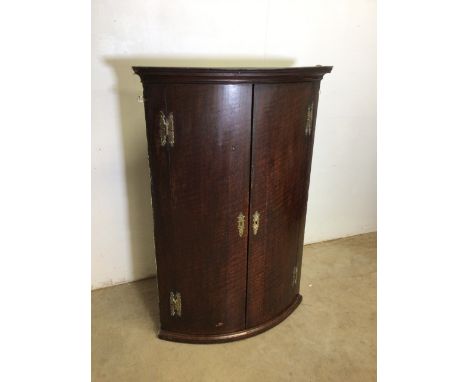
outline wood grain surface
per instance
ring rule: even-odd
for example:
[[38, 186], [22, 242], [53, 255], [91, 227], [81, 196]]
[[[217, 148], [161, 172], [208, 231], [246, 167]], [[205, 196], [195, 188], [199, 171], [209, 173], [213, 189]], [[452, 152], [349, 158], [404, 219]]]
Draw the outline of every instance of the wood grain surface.
[[[224, 333], [245, 328], [245, 316], [247, 236], [246, 232], [240, 237], [237, 226], [237, 217], [242, 211], [247, 220], [250, 171], [251, 85], [178, 85], [154, 86], [145, 94], [147, 109], [147, 127], [152, 178], [152, 195], [154, 208], [158, 282], [160, 298], [161, 329], [165, 330], [199, 334], [210, 333]], [[174, 147], [161, 146], [159, 138], [159, 114], [161, 110], [174, 115], [175, 141]], [[171, 291], [181, 293], [182, 303], [182, 317], [170, 316], [169, 295]]]
[[253, 327], [278, 315], [290, 305], [297, 293], [296, 284], [293, 280], [293, 272], [297, 262], [298, 249], [303, 247], [303, 220], [307, 199], [307, 191], [311, 136], [306, 134], [308, 107], [314, 102], [314, 85], [307, 83], [297, 84], [259, 84], [254, 86], [253, 138], [252, 147], [252, 174], [250, 204], [251, 218], [257, 210], [260, 215], [260, 224], [257, 235], [253, 235], [251, 230], [249, 237], [249, 252], [247, 298], [247, 327]]

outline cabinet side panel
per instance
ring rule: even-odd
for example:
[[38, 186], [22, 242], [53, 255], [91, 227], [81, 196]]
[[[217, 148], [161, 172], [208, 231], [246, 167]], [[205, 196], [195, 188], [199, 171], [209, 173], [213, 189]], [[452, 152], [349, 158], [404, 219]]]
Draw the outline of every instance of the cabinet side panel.
[[308, 143], [307, 153], [308, 160], [303, 191], [303, 210], [299, 228], [300, 234], [297, 251], [297, 265], [298, 269], [297, 274], [297, 281], [295, 287], [295, 293], [299, 294], [301, 275], [302, 277], [302, 259], [304, 244], [304, 238], [306, 218], [310, 179], [311, 168], [312, 164], [315, 130], [318, 108], [320, 81], [313, 82], [313, 104], [312, 125], [312, 129]]
[[[250, 163], [251, 115], [252, 85], [168, 84], [164, 85], [149, 85], [146, 91], [147, 125], [152, 181], [152, 192], [155, 221], [155, 235], [161, 323], [161, 328], [167, 331], [194, 334], [212, 334], [227, 333], [245, 328], [246, 269]], [[159, 119], [162, 111], [167, 121], [173, 115], [174, 143], [171, 147], [169, 137], [163, 147], [161, 143]], [[170, 293], [180, 293], [181, 315], [171, 313]], [[245, 215], [244, 232], [239, 234], [238, 217], [241, 213]]]
[[254, 213], [259, 212], [259, 224], [257, 234], [250, 231], [249, 246], [247, 300], [247, 327], [258, 325], [279, 315], [294, 301], [298, 292], [298, 254], [302, 249], [307, 198], [312, 136], [307, 127], [311, 115], [310, 108], [313, 108], [315, 83], [295, 83], [293, 84], [261, 84], [254, 87], [253, 137], [252, 148], [252, 172], [250, 204], [251, 220]]

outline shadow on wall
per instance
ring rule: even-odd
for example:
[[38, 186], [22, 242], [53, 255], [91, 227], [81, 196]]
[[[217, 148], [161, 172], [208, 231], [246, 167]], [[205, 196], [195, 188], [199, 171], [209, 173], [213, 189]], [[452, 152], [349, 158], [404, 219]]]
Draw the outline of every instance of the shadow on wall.
[[295, 60], [287, 58], [273, 58], [266, 60], [262, 58], [242, 57], [225, 58], [193, 57], [189, 58], [177, 57], [127, 57], [123, 58], [115, 57], [107, 57], [104, 62], [112, 67], [116, 76], [116, 85], [115, 90], [119, 99], [121, 130], [124, 154], [128, 212], [129, 222], [128, 222], [131, 240], [132, 272], [135, 280], [152, 276], [156, 274], [156, 269], [154, 251], [150, 185], [145, 124], [143, 103], [138, 102], [138, 96], [142, 94], [142, 86], [138, 76], [133, 74], [132, 66], [204, 67], [291, 67]]

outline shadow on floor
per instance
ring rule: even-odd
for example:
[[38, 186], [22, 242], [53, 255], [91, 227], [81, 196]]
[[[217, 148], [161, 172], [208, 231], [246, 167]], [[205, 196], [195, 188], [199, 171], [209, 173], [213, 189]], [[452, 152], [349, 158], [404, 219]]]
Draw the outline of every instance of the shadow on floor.
[[156, 277], [152, 277], [147, 279], [138, 281], [133, 283], [136, 291], [148, 314], [153, 325], [153, 330], [156, 336], [158, 334], [160, 327], [159, 302], [158, 286]]

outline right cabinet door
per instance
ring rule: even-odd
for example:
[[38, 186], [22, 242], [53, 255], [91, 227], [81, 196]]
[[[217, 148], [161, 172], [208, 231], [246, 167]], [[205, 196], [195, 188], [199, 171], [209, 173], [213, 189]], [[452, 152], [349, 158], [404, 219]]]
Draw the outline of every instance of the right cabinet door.
[[306, 211], [318, 89], [318, 82], [274, 84], [258, 84], [254, 86], [252, 160], [250, 207], [250, 221], [248, 267], [246, 324], [248, 328], [263, 324], [279, 315], [293, 303], [298, 293]]

